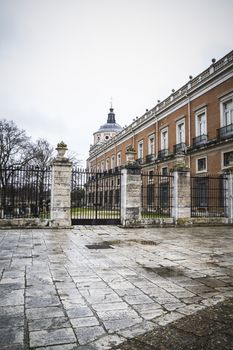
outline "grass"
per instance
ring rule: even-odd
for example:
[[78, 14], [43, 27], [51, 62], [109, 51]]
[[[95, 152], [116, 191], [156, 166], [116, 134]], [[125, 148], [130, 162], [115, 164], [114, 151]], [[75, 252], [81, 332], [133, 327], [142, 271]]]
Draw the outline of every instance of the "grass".
[[[71, 216], [74, 218], [95, 218], [96, 216], [96, 209], [92, 207], [90, 208], [77, 207], [75, 208], [71, 208]], [[110, 210], [106, 209], [99, 209], [98, 207], [97, 212], [97, 217], [105, 219], [106, 218], [110, 218], [114, 219], [119, 217], [120, 215], [120, 210], [118, 209], [114, 209]]]

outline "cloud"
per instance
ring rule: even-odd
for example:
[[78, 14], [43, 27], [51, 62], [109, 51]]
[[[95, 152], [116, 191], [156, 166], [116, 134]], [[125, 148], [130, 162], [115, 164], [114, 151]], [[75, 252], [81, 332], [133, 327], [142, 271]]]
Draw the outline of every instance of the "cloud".
[[112, 96], [118, 122], [123, 125], [130, 123], [133, 117], [141, 115], [148, 108], [152, 108], [158, 99], [162, 99], [168, 96], [172, 88], [176, 89], [187, 82], [189, 74], [196, 75], [210, 64], [212, 57], [219, 58], [232, 49], [233, 22], [232, 18], [233, 2], [229, 0], [184, 1], [152, 0], [66, 0], [0, 0], [0, 118], [5, 116], [16, 121], [34, 138], [45, 137], [55, 145], [61, 138], [71, 145], [72, 149], [86, 157], [93, 133], [107, 118], [110, 96]]

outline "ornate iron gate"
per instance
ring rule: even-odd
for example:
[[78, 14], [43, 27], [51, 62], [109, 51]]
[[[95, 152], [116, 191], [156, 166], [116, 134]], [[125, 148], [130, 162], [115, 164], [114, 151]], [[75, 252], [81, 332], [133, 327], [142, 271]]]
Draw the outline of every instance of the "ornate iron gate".
[[72, 174], [71, 206], [71, 217], [73, 225], [85, 224], [88, 225], [105, 225], [120, 224], [120, 211], [121, 175], [119, 170], [104, 172], [103, 173], [97, 172], [92, 172], [81, 169], [73, 169]]

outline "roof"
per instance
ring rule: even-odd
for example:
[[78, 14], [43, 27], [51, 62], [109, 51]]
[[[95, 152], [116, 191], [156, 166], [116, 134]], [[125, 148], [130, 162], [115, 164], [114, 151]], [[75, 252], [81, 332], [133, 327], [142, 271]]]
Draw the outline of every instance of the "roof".
[[114, 110], [111, 106], [110, 111], [108, 114], [108, 118], [106, 123], [100, 126], [98, 132], [107, 131], [114, 131], [118, 132], [122, 130], [122, 127], [118, 124], [117, 124], [115, 120], [115, 115]]

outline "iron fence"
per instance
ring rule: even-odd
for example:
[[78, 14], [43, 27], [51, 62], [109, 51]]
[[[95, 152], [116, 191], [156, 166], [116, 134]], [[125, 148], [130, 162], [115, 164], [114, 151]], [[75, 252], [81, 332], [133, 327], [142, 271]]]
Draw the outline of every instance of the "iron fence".
[[4, 169], [0, 169], [0, 219], [25, 218], [49, 218], [50, 214], [51, 190], [51, 168], [46, 168], [42, 169], [38, 167], [11, 167]]
[[227, 179], [226, 175], [211, 175], [207, 174], [205, 175], [195, 176], [191, 176], [191, 217], [227, 217]]
[[173, 175], [168, 174], [164, 175], [156, 173], [148, 172], [150, 173], [142, 173], [141, 177], [142, 177], [141, 197], [142, 209], [142, 217], [145, 218], [170, 217], [172, 209], [172, 183]]
[[121, 174], [119, 169], [112, 170], [108, 172], [92, 172], [82, 169], [73, 169], [72, 174], [71, 199], [71, 218], [73, 224], [120, 224], [120, 209], [121, 205], [120, 200]]

